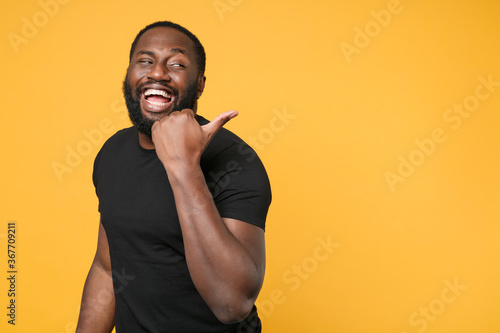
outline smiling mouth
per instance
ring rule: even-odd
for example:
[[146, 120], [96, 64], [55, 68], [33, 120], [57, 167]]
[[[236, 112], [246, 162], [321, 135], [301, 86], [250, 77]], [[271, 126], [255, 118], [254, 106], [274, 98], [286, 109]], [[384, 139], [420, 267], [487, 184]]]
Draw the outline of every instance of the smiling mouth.
[[146, 88], [141, 95], [141, 100], [143, 107], [146, 111], [153, 112], [162, 112], [167, 111], [170, 106], [171, 106], [173, 102], [173, 98], [172, 93], [166, 90], [150, 88]]

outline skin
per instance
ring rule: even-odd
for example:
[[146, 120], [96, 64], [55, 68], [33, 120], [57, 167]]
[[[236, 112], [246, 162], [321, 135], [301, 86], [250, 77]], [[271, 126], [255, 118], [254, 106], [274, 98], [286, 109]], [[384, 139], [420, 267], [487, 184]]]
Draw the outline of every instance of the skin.
[[[139, 132], [139, 142], [144, 149], [154, 149], [165, 168], [173, 191], [183, 237], [187, 265], [192, 279], [198, 291], [218, 319], [224, 323], [238, 322], [245, 318], [251, 310], [263, 283], [265, 264], [265, 251], [264, 232], [261, 228], [235, 219], [221, 218], [206, 184], [200, 165], [201, 155], [213, 137], [224, 124], [238, 114], [235, 110], [222, 113], [206, 125], [200, 127], [195, 118], [197, 103], [192, 108], [173, 112], [172, 106], [178, 96], [174, 96], [174, 101], [163, 107], [150, 106], [140, 95], [141, 109], [144, 116], [156, 121], [153, 126], [151, 137]], [[158, 27], [147, 31], [139, 40], [127, 73], [133, 91], [142, 84], [153, 81], [165, 83], [169, 87], [176, 88], [181, 96], [190, 83], [197, 82], [197, 98], [203, 93], [206, 79], [198, 70], [192, 41], [184, 34], [172, 28]], [[111, 269], [106, 234], [101, 224], [96, 256], [85, 285], [77, 333], [92, 332], [110, 332], [113, 326], [114, 302], [92, 302], [101, 293], [112, 291]], [[158, 83], [145, 85], [157, 89], [169, 89]], [[82, 316], [85, 307], [88, 313], [99, 313], [91, 318]]]
[[76, 333], [93, 332], [99, 333], [103, 332], [110, 333], [114, 326], [114, 315], [115, 301], [112, 281], [111, 264], [107, 236], [101, 222], [99, 225], [98, 242], [95, 256], [85, 283]]

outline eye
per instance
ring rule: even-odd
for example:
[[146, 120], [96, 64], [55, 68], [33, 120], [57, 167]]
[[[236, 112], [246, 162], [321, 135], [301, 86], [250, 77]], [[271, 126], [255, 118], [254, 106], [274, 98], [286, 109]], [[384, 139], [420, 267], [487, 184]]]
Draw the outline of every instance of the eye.
[[138, 63], [143, 64], [151, 64], [153, 63], [152, 60], [146, 59], [142, 59], [138, 60]]

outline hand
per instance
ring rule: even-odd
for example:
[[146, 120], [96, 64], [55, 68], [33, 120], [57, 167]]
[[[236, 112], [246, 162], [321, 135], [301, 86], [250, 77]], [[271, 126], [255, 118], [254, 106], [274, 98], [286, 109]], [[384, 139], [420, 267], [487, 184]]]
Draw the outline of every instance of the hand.
[[154, 123], [152, 127], [152, 139], [158, 156], [166, 168], [174, 168], [179, 167], [184, 168], [198, 165], [202, 154], [214, 136], [226, 122], [238, 115], [238, 111], [228, 111], [220, 114], [208, 124], [200, 126], [194, 116], [194, 112], [190, 109], [184, 109], [180, 111], [173, 112], [169, 115]]

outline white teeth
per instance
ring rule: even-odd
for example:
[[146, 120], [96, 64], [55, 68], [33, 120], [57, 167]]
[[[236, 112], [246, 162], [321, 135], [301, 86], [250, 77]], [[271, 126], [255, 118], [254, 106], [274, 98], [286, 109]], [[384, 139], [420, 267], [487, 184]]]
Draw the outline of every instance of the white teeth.
[[[159, 95], [164, 97], [167, 98], [171, 98], [171, 95], [167, 92], [163, 90], [153, 89], [147, 89], [144, 93], [145, 96], [155, 95]], [[160, 103], [158, 104], [162, 104], [164, 103]]]
[[154, 102], [150, 101], [147, 102], [155, 106], [163, 106], [169, 103]]

